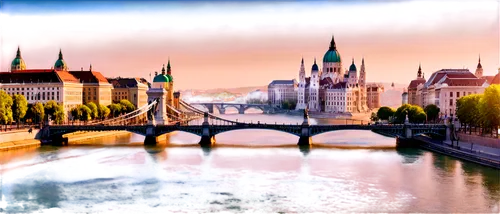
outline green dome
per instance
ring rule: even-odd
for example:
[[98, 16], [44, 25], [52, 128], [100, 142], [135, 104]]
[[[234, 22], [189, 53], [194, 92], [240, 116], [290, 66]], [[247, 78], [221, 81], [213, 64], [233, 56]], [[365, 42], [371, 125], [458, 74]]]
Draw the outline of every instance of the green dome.
[[56, 69], [60, 69], [58, 68], [63, 69], [67, 67], [67, 66], [64, 60], [60, 59], [58, 59], [55, 63], [54, 68]]
[[60, 49], [59, 56], [58, 60], [55, 62], [54, 66], [54, 69], [59, 70], [67, 70], [67, 65], [65, 61], [64, 62], [62, 52]]
[[26, 65], [24, 61], [21, 56], [21, 53], [19, 48], [18, 46], [17, 55], [16, 53], [16, 58], [12, 61], [11, 66], [11, 70], [24, 70], [26, 69]]
[[174, 81], [173, 80], [173, 76], [169, 74], [165, 75], [168, 77], [170, 82]]
[[166, 75], [160, 74], [156, 76], [155, 76], [153, 80], [153, 82], [170, 82], [170, 78]]
[[340, 63], [341, 61], [340, 55], [337, 50], [330, 50], [326, 52], [323, 59], [323, 62], [327, 62]]
[[24, 60], [21, 58], [15, 58], [12, 62], [11, 66], [11, 70], [25, 70], [26, 68], [26, 66]]
[[340, 63], [341, 61], [340, 55], [336, 48], [336, 44], [335, 43], [333, 35], [332, 38], [329, 49], [325, 54], [323, 60], [324, 63]]
[[349, 71], [357, 71], [357, 69], [354, 63], [354, 58], [352, 62], [352, 63], [349, 69]]

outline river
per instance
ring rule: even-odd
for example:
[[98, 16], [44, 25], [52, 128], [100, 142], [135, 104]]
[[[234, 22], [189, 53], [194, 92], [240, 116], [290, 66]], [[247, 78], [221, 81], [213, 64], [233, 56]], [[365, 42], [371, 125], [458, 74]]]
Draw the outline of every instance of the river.
[[[237, 212], [264, 213], [291, 212], [464, 212], [499, 213], [500, 193], [500, 171], [419, 149], [395, 149], [395, 140], [367, 131], [339, 131], [313, 136], [314, 145], [310, 148], [297, 148], [298, 137], [276, 131], [260, 130], [244, 130], [223, 133], [216, 136], [217, 146], [211, 149], [203, 149], [196, 145], [199, 137], [186, 133], [173, 133], [165, 137], [169, 144], [163, 147], [145, 147], [141, 145], [144, 137], [133, 134], [90, 141], [88, 145], [61, 147], [48, 146], [4, 152], [0, 152], [1, 173], [0, 212], [75, 213], [104, 213]], [[248, 114], [244, 115], [229, 114], [222, 117], [240, 121], [268, 123], [302, 123], [302, 117], [279, 115]], [[326, 119], [316, 120], [311, 118], [311, 124], [332, 124], [333, 120]]]

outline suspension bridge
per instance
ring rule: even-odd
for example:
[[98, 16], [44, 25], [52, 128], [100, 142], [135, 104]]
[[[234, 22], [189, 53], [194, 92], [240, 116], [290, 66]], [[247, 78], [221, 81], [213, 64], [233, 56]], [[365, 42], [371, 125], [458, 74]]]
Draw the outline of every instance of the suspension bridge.
[[[205, 112], [181, 100], [179, 102], [181, 108], [177, 109], [169, 105], [161, 105], [160, 99], [153, 99], [146, 105], [141, 107], [136, 110], [118, 117], [106, 120], [80, 125], [46, 125], [39, 132], [36, 137], [44, 144], [50, 144], [59, 145], [67, 143], [67, 138], [63, 138], [64, 134], [80, 131], [127, 131], [145, 136], [144, 144], [149, 145], [154, 145], [158, 143], [157, 138], [162, 135], [176, 131], [180, 131], [194, 134], [201, 137], [199, 144], [203, 146], [211, 146], [216, 142], [215, 136], [221, 133], [235, 130], [252, 129], [261, 129], [285, 132], [299, 137], [298, 145], [312, 145], [312, 136], [328, 132], [342, 130], [368, 130], [385, 136], [409, 139], [424, 134], [430, 134], [444, 138], [449, 139], [450, 133], [450, 127], [445, 125], [430, 125], [405, 124], [397, 125], [363, 124], [327, 125], [310, 125], [307, 111], [304, 111], [304, 119], [302, 124], [286, 124], [248, 123], [229, 120], [219, 117], [208, 112]], [[202, 125], [196, 125], [190, 124], [189, 122], [203, 118]], [[160, 124], [155, 123], [157, 118], [164, 121]]]

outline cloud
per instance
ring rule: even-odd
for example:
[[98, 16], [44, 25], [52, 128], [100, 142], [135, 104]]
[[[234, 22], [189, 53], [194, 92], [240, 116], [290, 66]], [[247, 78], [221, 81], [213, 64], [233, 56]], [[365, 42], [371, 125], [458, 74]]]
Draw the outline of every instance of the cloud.
[[[268, 84], [273, 78], [282, 79], [295, 78], [299, 59], [303, 55], [308, 63], [314, 56], [321, 58], [327, 48], [331, 34], [335, 34], [337, 45], [344, 59], [366, 57], [372, 71], [369, 81], [380, 81], [387, 72], [395, 72], [395, 81], [406, 81], [412, 78], [401, 70], [413, 73], [414, 65], [421, 61], [428, 67], [453, 66], [459, 61], [461, 67], [464, 59], [469, 59], [472, 66], [478, 53], [482, 53], [485, 62], [498, 58], [498, 37], [497, 2], [492, 0], [476, 1], [384, 1], [375, 4], [360, 0], [355, 3], [329, 2], [292, 2], [264, 3], [260, 2], [242, 3], [229, 2], [221, 3], [196, 2], [189, 5], [177, 3], [149, 3], [142, 6], [132, 3], [110, 8], [102, 7], [97, 10], [88, 9], [66, 12], [34, 13], [17, 13], [0, 11], [0, 28], [2, 43], [0, 70], [6, 70], [15, 54], [15, 49], [20, 45], [28, 67], [50, 67], [55, 62], [59, 48], [63, 49], [66, 61], [74, 69], [91, 64], [106, 75], [134, 75], [147, 77], [149, 73], [159, 69], [169, 56], [173, 59], [173, 64], [178, 86], [182, 88], [192, 87], [187, 83], [193, 83], [203, 88], [209, 88], [212, 84], [224, 87]], [[220, 77], [229, 77], [236, 72], [242, 80], [228, 81]], [[489, 65], [483, 64], [486, 70]]]

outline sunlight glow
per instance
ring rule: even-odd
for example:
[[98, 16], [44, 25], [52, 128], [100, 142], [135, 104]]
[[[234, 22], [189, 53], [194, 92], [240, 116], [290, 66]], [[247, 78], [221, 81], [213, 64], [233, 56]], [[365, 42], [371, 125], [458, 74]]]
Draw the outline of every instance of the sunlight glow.
[[253, 29], [257, 27], [268, 27], [272, 26], [275, 30], [277, 26], [285, 27], [294, 26], [343, 26], [341, 25], [352, 26], [361, 25], [365, 27], [380, 24], [400, 23], [401, 24], [424, 23], [432, 23], [451, 14], [457, 14], [466, 11], [496, 11], [497, 3], [493, 1], [484, 1], [482, 2], [414, 2], [394, 4], [375, 7], [362, 7], [347, 9], [338, 9], [320, 10], [312, 12], [279, 13], [275, 14], [250, 14], [228, 15], [212, 15], [176, 17], [172, 16], [140, 18], [98, 25], [44, 25], [43, 28], [39, 25], [9, 25], [4, 28], [4, 34], [19, 33], [29, 36], [42, 31], [67, 32], [79, 31], [106, 32], [110, 32], [114, 33], [118, 30], [122, 33], [143, 30], [157, 30], [163, 28], [174, 29], [179, 31], [205, 29], [217, 30], [226, 29], [246, 30]]

